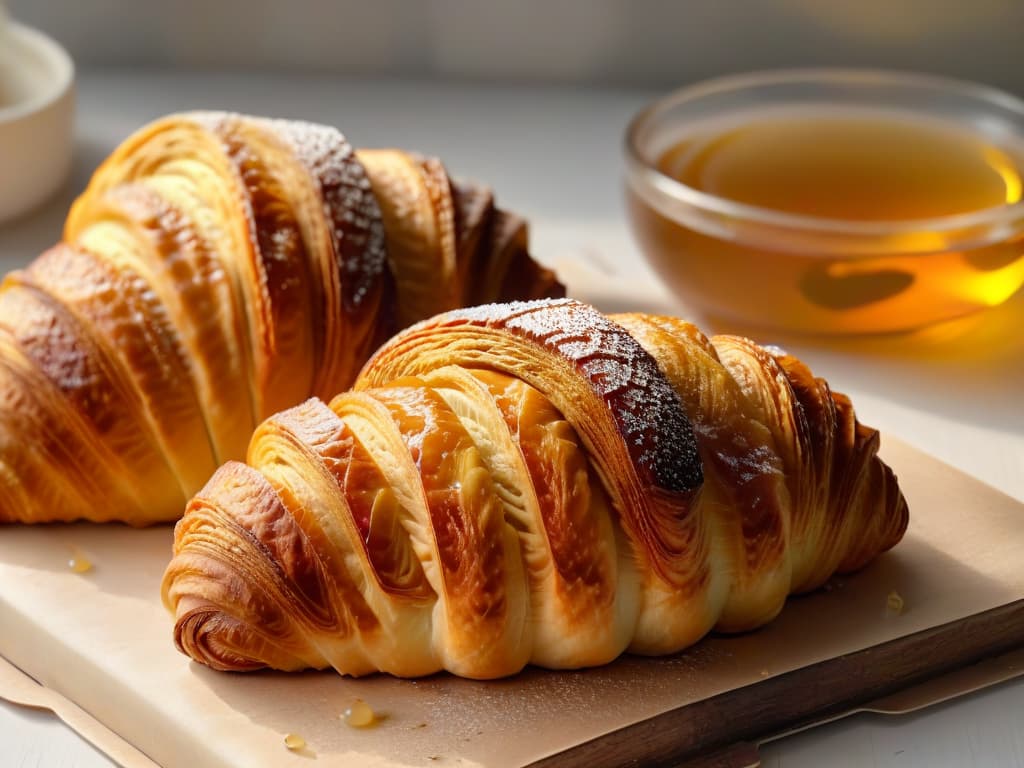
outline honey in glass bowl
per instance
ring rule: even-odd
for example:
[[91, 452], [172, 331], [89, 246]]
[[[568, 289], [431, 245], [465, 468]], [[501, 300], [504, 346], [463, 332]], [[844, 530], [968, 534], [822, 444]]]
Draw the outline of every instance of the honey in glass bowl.
[[1003, 303], [1024, 284], [1024, 206], [1021, 202], [1024, 167], [1024, 104], [990, 89], [937, 78], [871, 72], [797, 71], [728, 78], [681, 91], [643, 111], [633, 122], [627, 141], [629, 213], [642, 250], [666, 283], [694, 308], [732, 322], [813, 332], [883, 332], [916, 328]]

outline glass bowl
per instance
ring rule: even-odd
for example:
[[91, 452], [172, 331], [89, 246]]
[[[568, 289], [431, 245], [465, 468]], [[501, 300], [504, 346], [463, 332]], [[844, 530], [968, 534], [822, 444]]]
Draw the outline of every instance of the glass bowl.
[[821, 217], [740, 202], [703, 191], [659, 170], [661, 159], [682, 141], [716, 125], [740, 125], [770, 114], [814, 115], [855, 113], [862, 110], [895, 118], [930, 119], [970, 133], [1011, 158], [1024, 175], [1024, 102], [992, 88], [938, 77], [878, 71], [792, 70], [728, 77], [681, 89], [644, 108], [630, 123], [625, 140], [627, 208], [633, 232], [645, 257], [671, 290], [693, 310], [729, 323], [816, 333], [868, 333], [910, 330], [1003, 303], [1024, 284], [1024, 207], [1018, 187], [1005, 203], [933, 218], [862, 220]]

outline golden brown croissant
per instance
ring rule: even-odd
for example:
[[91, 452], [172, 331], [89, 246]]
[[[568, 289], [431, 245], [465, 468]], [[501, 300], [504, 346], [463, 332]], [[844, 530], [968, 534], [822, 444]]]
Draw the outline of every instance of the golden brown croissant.
[[439, 161], [395, 150], [353, 151], [341, 134], [329, 127], [219, 113], [190, 113], [163, 118], [128, 138], [99, 169], [67, 218], [64, 240], [22, 271], [9, 274], [0, 289], [0, 521], [121, 520], [140, 525], [179, 517], [186, 501], [224, 460], [242, 457], [254, 427], [267, 416], [313, 395], [329, 397], [348, 387], [373, 348], [401, 326], [448, 309], [484, 301], [562, 295], [562, 286], [528, 256], [524, 220], [496, 209], [488, 189], [452, 182]]
[[625, 651], [665, 655], [694, 643], [712, 628], [743, 631], [773, 619], [789, 593], [818, 587], [834, 573], [855, 570], [899, 540], [907, 525], [907, 507], [891, 470], [877, 458], [878, 433], [857, 423], [850, 402], [789, 355], [734, 336], [706, 337], [682, 319], [635, 314], [606, 317], [585, 304], [564, 300], [493, 305], [443, 314], [399, 334], [370, 359], [352, 390], [325, 404], [316, 398], [267, 419], [252, 436], [247, 463], [225, 464], [190, 504], [175, 533], [175, 554], [162, 584], [165, 604], [176, 614], [175, 643], [192, 658], [219, 669], [332, 667], [352, 676], [379, 670], [406, 677], [444, 669], [470, 678], [511, 675], [529, 663], [558, 669], [603, 664]]

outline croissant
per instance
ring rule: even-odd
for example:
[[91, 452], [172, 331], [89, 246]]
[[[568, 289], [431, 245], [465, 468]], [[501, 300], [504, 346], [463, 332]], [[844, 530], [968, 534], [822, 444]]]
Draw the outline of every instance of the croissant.
[[454, 307], [497, 300], [563, 295], [562, 285], [528, 256], [525, 221], [496, 208], [487, 188], [451, 181], [440, 161], [396, 150], [354, 151], [338, 131], [324, 126], [211, 112], [174, 115], [150, 124], [124, 142], [98, 170], [67, 218], [63, 242], [39, 256], [27, 269], [9, 274], [0, 288], [0, 521], [119, 520], [138, 525], [178, 518], [186, 502], [225, 460], [243, 457], [253, 429], [263, 418], [312, 396], [329, 397], [348, 387], [372, 350], [401, 326]]
[[163, 600], [175, 617], [175, 640], [180, 651], [220, 670], [333, 668], [344, 674], [426, 675], [442, 669], [474, 679], [512, 675], [529, 663], [554, 669], [601, 665], [625, 651], [654, 655], [673, 653], [692, 644], [712, 629], [741, 632], [776, 617], [789, 593], [815, 589], [834, 573], [856, 570], [901, 539], [909, 514], [893, 472], [878, 459], [879, 433], [858, 423], [849, 401], [783, 351], [734, 336], [707, 337], [683, 319], [638, 314], [606, 316], [572, 299], [493, 305], [445, 313], [402, 332], [374, 354], [350, 390], [325, 403], [315, 398], [268, 418], [253, 434], [246, 463], [227, 462], [189, 504], [175, 531], [174, 554], [163, 580]]

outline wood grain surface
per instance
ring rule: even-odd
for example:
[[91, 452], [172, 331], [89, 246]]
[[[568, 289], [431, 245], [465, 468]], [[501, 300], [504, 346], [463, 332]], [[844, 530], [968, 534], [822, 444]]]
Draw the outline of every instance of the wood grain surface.
[[757, 764], [757, 742], [769, 736], [843, 715], [878, 697], [1020, 646], [1024, 641], [1024, 600], [855, 652], [830, 659], [692, 703], [600, 737], [533, 764], [534, 768], [623, 766], [638, 760], [646, 765], [709, 768], [720, 765], [730, 768]]

